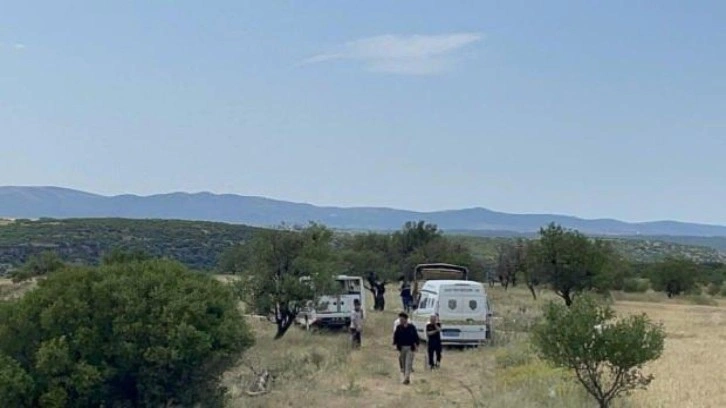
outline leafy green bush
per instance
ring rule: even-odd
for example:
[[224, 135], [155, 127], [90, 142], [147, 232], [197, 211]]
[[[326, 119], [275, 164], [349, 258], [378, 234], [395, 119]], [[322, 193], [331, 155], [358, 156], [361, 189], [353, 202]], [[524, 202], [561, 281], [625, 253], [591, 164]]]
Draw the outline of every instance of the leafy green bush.
[[0, 400], [7, 406], [74, 407], [103, 406], [161, 406], [172, 403], [190, 406], [203, 400], [208, 407], [221, 403], [223, 394], [218, 385], [219, 377], [252, 342], [234, 295], [228, 287], [210, 277], [190, 272], [180, 264], [168, 261], [147, 261], [109, 265], [98, 268], [68, 268], [57, 272], [40, 281], [37, 288], [16, 301], [0, 303]]
[[622, 291], [629, 293], [645, 293], [650, 288], [650, 284], [647, 279], [627, 278], [623, 280]]
[[44, 276], [57, 271], [65, 267], [65, 265], [58, 255], [54, 252], [50, 251], [45, 251], [37, 255], [31, 256], [21, 269], [16, 270], [11, 273], [11, 278], [15, 283], [37, 277]]
[[577, 379], [587, 392], [595, 398], [601, 408], [608, 407], [615, 398], [639, 388], [646, 388], [653, 379], [652, 375], [643, 375], [642, 366], [647, 362], [659, 358], [663, 350], [665, 334], [661, 326], [652, 324], [646, 315], [636, 315], [613, 321], [615, 314], [609, 306], [600, 306], [590, 295], [578, 296], [570, 308], [551, 302], [545, 308], [544, 319], [533, 331], [533, 342], [541, 357], [557, 366], [572, 370]]

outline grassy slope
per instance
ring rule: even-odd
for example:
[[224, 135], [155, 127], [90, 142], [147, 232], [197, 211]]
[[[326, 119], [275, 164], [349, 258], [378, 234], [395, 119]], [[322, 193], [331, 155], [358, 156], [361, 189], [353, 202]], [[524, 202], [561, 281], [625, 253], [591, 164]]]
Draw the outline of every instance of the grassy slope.
[[[244, 383], [250, 379], [250, 370], [243, 364], [227, 374], [225, 381], [231, 389], [230, 407], [310, 406], [343, 407], [451, 406], [472, 407], [580, 407], [595, 406], [564, 373], [552, 368], [537, 359], [528, 347], [526, 331], [536, 317], [541, 304], [552, 296], [546, 292], [535, 302], [525, 290], [516, 289], [505, 292], [499, 287], [490, 290], [497, 316], [497, 341], [495, 346], [465, 351], [445, 350], [441, 371], [425, 372], [423, 352], [417, 354], [412, 386], [400, 386], [396, 355], [391, 345], [391, 327], [397, 308], [381, 313], [369, 312], [365, 325], [362, 350], [350, 352], [346, 334], [311, 334], [294, 328], [281, 340], [272, 342], [273, 324], [250, 319], [258, 337], [257, 345], [245, 355], [244, 361], [258, 368], [267, 367], [280, 375], [270, 395], [251, 398], [243, 394]], [[633, 397], [616, 405], [623, 407], [711, 407], [726, 406], [726, 372], [721, 367], [726, 358], [725, 340], [726, 308], [688, 305], [680, 303], [655, 303], [630, 300], [617, 302], [615, 308], [620, 313], [647, 312], [654, 320], [663, 322], [669, 336], [663, 357], [647, 368], [657, 376], [649, 391], [637, 391]], [[388, 297], [389, 305], [398, 305], [395, 293]]]

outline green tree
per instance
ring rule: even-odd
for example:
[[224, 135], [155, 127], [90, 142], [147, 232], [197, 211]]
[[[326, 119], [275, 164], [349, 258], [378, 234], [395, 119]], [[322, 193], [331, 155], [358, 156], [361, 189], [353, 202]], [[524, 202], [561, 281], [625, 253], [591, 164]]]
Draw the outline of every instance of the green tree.
[[55, 252], [51, 251], [45, 251], [37, 255], [31, 256], [22, 268], [12, 273], [11, 277], [14, 282], [18, 282], [36, 277], [42, 277], [64, 268], [65, 264]]
[[657, 263], [651, 266], [649, 273], [651, 284], [654, 290], [658, 291], [665, 292], [669, 298], [694, 289], [697, 280], [698, 268], [696, 264], [689, 260], [681, 258], [668, 258], [663, 261]]
[[252, 257], [251, 248], [252, 246], [248, 243], [245, 243], [236, 245], [225, 250], [219, 257], [217, 269], [221, 272], [227, 274], [234, 274], [232, 275], [243, 274], [250, 266]]
[[18, 362], [11, 358], [0, 353], [0, 399], [4, 406], [15, 407], [23, 407], [31, 405], [31, 397], [33, 386], [33, 381], [29, 374], [22, 368]]
[[460, 265], [469, 267], [473, 264], [474, 260], [468, 248], [462, 244], [443, 237], [440, 237], [417, 248], [413, 253], [409, 255], [409, 263], [413, 269], [417, 264], [428, 263], [434, 263], [439, 262]]
[[557, 366], [572, 370], [577, 380], [597, 401], [601, 408], [609, 407], [614, 399], [640, 388], [646, 388], [652, 381], [654, 377], [643, 373], [642, 368], [645, 363], [659, 358], [663, 350], [665, 334], [663, 328], [650, 322], [646, 314], [630, 316], [626, 318], [613, 321], [615, 314], [609, 306], [599, 306], [591, 296], [579, 296], [570, 308], [551, 302], [546, 306], [543, 321], [538, 324], [533, 331], [532, 340], [541, 357]]
[[219, 386], [219, 377], [253, 341], [238, 308], [238, 300], [230, 288], [208, 276], [191, 272], [177, 262], [153, 260], [106, 265], [96, 268], [65, 268], [40, 281], [37, 288], [16, 301], [0, 303], [0, 395], [0, 400], [13, 406], [64, 407], [113, 406], [119, 407], [180, 405], [189, 406], [202, 402], [207, 406], [221, 406], [223, 393]]
[[282, 228], [260, 232], [256, 238], [251, 242], [253, 257], [249, 273], [246, 277], [238, 282], [246, 303], [258, 313], [272, 316], [277, 326], [276, 339], [283, 337], [303, 307], [309, 302], [315, 300], [316, 294], [329, 292], [333, 288], [334, 276], [341, 267], [331, 245], [333, 236], [332, 232], [323, 226], [312, 223], [308, 227], [290, 229]]
[[396, 255], [396, 259], [398, 263], [397, 270], [407, 276], [413, 273], [413, 270], [419, 259], [413, 259], [412, 256], [417, 250], [435, 241], [442, 239], [443, 235], [436, 225], [421, 221], [415, 222], [411, 221], [404, 224], [401, 230], [394, 233], [391, 238], [391, 246], [393, 251]]
[[540, 252], [539, 242], [530, 240], [525, 243], [523, 251], [524, 251], [524, 264], [522, 267], [522, 276], [534, 299], [537, 299], [536, 289], [542, 281], [545, 275], [543, 271], [546, 269], [540, 259], [538, 250]]
[[510, 284], [516, 286], [518, 279], [526, 274], [527, 263], [526, 262], [526, 251], [527, 245], [523, 239], [519, 239], [514, 242], [506, 242], [499, 245], [497, 252], [497, 261], [496, 272], [501, 284], [506, 290]]
[[549, 285], [557, 295], [563, 298], [567, 306], [571, 305], [574, 297], [577, 293], [595, 289], [603, 290], [609, 287], [610, 278], [613, 268], [613, 260], [614, 252], [608, 243], [598, 239], [592, 240], [577, 231], [565, 229], [558, 225], [552, 224], [540, 230], [540, 239], [530, 248], [528, 265], [535, 271], [541, 282]]
[[101, 263], [105, 265], [110, 265], [131, 262], [141, 262], [152, 259], [150, 255], [144, 251], [139, 249], [131, 249], [127, 250], [119, 248], [115, 248], [108, 253], [104, 254]]

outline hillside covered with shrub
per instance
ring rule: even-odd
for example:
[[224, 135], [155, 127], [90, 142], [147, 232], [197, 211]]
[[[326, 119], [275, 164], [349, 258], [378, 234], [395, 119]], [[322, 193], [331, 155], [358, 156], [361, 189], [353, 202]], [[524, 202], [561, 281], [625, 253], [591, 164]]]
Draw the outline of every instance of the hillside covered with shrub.
[[25, 220], [17, 220], [0, 226], [0, 265], [11, 266], [18, 266], [24, 263], [32, 256], [47, 251], [55, 252], [66, 262], [96, 265], [105, 254], [116, 248], [127, 250], [141, 250], [152, 256], [174, 259], [194, 269], [211, 269], [216, 265], [218, 256], [227, 248], [250, 239], [258, 229], [246, 226], [221, 223], [167, 220], [144, 220], [105, 218], [96, 219], [43, 219], [35, 221]]

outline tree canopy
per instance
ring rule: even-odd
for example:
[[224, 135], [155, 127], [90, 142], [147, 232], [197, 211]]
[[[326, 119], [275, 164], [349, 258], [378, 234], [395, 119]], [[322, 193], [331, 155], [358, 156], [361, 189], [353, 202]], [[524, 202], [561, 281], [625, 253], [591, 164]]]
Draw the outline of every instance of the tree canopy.
[[106, 406], [122, 407], [141, 406], [161, 406], [171, 403], [189, 406], [200, 401], [212, 407], [221, 403], [222, 391], [218, 387], [218, 378], [253, 341], [239, 310], [237, 298], [229, 288], [210, 277], [191, 272], [177, 262], [153, 260], [116, 263], [99, 267], [76, 267], [59, 270], [40, 281], [37, 288], [18, 300], [0, 303], [0, 400], [12, 406], [69, 407]]
[[570, 308], [551, 302], [545, 307], [544, 319], [534, 329], [532, 339], [541, 357], [557, 366], [572, 370], [580, 384], [596, 399], [601, 408], [609, 407], [612, 401], [619, 396], [649, 385], [654, 376], [644, 374], [642, 368], [645, 363], [659, 358], [663, 351], [665, 334], [663, 328], [650, 322], [646, 314], [636, 315], [616, 320], [613, 310], [608, 306], [599, 306], [591, 296], [579, 296]]
[[612, 273], [615, 257], [615, 253], [607, 242], [597, 239], [591, 239], [577, 231], [565, 229], [558, 225], [551, 224], [541, 229], [539, 240], [533, 242], [528, 249], [529, 267], [533, 269], [533, 273], [541, 283], [549, 285], [558, 296], [562, 297], [568, 306], [572, 304], [573, 299], [576, 294], [584, 291], [596, 289], [606, 289]]
[[252, 256], [248, 274], [238, 283], [246, 303], [258, 313], [272, 316], [277, 326], [276, 340], [283, 337], [303, 307], [310, 301], [314, 301], [316, 293], [325, 293], [333, 288], [334, 276], [338, 274], [340, 265], [333, 251], [332, 244], [333, 233], [319, 224], [311, 224], [304, 228], [281, 228], [261, 232], [250, 244]]
[[669, 298], [691, 290], [695, 288], [698, 277], [698, 270], [697, 265], [685, 259], [673, 258], [669, 258], [665, 260], [652, 265], [650, 268], [649, 275], [653, 289], [660, 291], [665, 292]]

